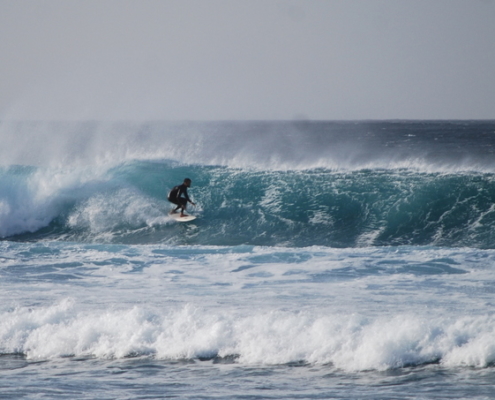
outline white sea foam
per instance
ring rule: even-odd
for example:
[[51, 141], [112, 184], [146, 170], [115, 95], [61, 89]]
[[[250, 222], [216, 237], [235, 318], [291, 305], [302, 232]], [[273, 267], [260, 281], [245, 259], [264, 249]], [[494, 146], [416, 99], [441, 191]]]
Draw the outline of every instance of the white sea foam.
[[94, 240], [110, 240], [116, 231], [121, 232], [129, 229], [134, 230], [144, 227], [151, 227], [171, 223], [171, 221], [163, 211], [163, 206], [156, 201], [134, 191], [127, 189], [121, 189], [116, 192], [104, 194], [96, 194], [80, 204], [69, 216], [67, 220], [67, 225], [72, 228], [85, 230], [90, 237]]
[[[439, 362], [446, 367], [470, 366], [484, 367], [495, 362], [495, 354], [491, 341], [495, 327], [495, 319], [489, 312], [491, 299], [490, 284], [494, 252], [470, 249], [398, 248], [332, 249], [315, 247], [302, 249], [272, 248], [243, 248], [87, 245], [58, 243], [16, 243], [2, 242], [2, 288], [0, 320], [0, 354], [23, 353], [30, 360], [49, 359], [70, 356], [106, 359], [140, 356], [166, 360], [224, 357], [242, 365], [265, 365], [301, 362], [316, 365], [330, 365], [346, 371], [379, 370]], [[448, 267], [464, 268], [464, 274], [448, 274]]]
[[[484, 367], [495, 363], [495, 350], [491, 343], [495, 329], [495, 318], [490, 311], [490, 285], [494, 251], [461, 249], [405, 248], [333, 249], [315, 247], [302, 249], [270, 248], [244, 248], [90, 245], [55, 243], [3, 243], [1, 269], [0, 354], [22, 353], [30, 360], [53, 359], [69, 356], [101, 358], [150, 357], [163, 360], [228, 358], [241, 365], [265, 365], [301, 362], [316, 365], [330, 365], [346, 371], [379, 370], [432, 363], [439, 363], [448, 368], [461, 366]], [[464, 269], [462, 274], [448, 272], [453, 265]]]
[[0, 353], [23, 353], [30, 359], [49, 359], [67, 356], [109, 358], [119, 358], [133, 356], [150, 356], [161, 359], [186, 359], [224, 357], [232, 357], [240, 364], [284, 364], [294, 362], [304, 362], [314, 364], [329, 364], [347, 371], [380, 370], [439, 362], [449, 367], [462, 366], [485, 367], [495, 362], [495, 347], [492, 343], [495, 321], [493, 317], [466, 317], [431, 319], [425, 316], [405, 315], [369, 319], [358, 315], [319, 315], [317, 311], [297, 313], [278, 311], [252, 312], [246, 315], [208, 310], [191, 306], [165, 312], [158, 312], [137, 306], [124, 310], [77, 311], [77, 306], [73, 301], [65, 300], [53, 306], [26, 309], [22, 308], [2, 313], [0, 325]]
[[87, 196], [94, 191], [96, 187], [104, 185], [106, 180], [102, 170], [90, 168], [68, 169], [42, 169], [30, 170], [23, 169], [18, 172], [6, 168], [3, 172], [3, 180], [0, 180], [3, 189], [0, 198], [0, 237], [27, 232], [33, 232], [48, 225], [53, 219], [60, 215], [67, 206]]

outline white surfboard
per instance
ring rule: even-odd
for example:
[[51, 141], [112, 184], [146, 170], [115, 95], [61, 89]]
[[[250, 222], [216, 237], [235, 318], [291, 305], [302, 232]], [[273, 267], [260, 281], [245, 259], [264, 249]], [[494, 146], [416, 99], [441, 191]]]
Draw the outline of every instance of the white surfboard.
[[180, 213], [169, 213], [169, 217], [179, 222], [184, 222], [191, 221], [197, 218], [195, 217], [197, 216], [190, 215], [186, 215], [183, 217], [180, 216]]

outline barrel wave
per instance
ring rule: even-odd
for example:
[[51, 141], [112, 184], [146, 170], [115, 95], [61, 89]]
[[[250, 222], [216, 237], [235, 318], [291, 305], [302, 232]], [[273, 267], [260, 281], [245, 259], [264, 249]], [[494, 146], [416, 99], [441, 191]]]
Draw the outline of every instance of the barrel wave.
[[[2, 193], [0, 200], [0, 234], [10, 240], [36, 240], [40, 239], [120, 243], [157, 243], [199, 245], [253, 245], [299, 247], [308, 246], [351, 247], [411, 245], [488, 248], [494, 248], [495, 194], [495, 177], [492, 173], [469, 172], [423, 172], [410, 169], [364, 169], [349, 171], [338, 171], [322, 168], [307, 170], [259, 170], [203, 165], [185, 165], [170, 161], [131, 161], [105, 170], [83, 169], [59, 171], [40, 167], [11, 167], [0, 170], [0, 182]], [[187, 176], [194, 181], [189, 193], [199, 206], [188, 210], [199, 217], [194, 223], [178, 224], [166, 216], [171, 206], [166, 199], [167, 191]]]

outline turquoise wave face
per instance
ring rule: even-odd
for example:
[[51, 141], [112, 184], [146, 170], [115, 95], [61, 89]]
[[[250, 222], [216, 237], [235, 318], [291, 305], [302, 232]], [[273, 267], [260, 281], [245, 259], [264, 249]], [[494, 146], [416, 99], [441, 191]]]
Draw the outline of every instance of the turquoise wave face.
[[[299, 171], [258, 171], [199, 165], [181, 165], [168, 162], [141, 161], [128, 163], [100, 172], [83, 170], [57, 172], [29, 167], [3, 169], [1, 173], [0, 212], [1, 236], [10, 240], [34, 240], [43, 239], [117, 243], [162, 243], [173, 244], [234, 245], [355, 247], [401, 245], [465, 246], [481, 248], [493, 248], [495, 243], [493, 229], [495, 218], [495, 175], [484, 173], [426, 173], [406, 169], [390, 170], [373, 169], [341, 172], [322, 169]], [[187, 210], [198, 217], [193, 223], [177, 223], [166, 216], [172, 205], [165, 199], [170, 188], [182, 182], [186, 176], [194, 181], [188, 193], [198, 205]]]

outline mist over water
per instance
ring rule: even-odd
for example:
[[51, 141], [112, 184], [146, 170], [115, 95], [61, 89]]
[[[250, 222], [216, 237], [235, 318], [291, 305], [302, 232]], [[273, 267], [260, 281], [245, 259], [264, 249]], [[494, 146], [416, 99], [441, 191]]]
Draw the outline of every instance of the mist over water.
[[4, 144], [0, 151], [2, 165], [30, 165], [68, 168], [72, 166], [98, 167], [103, 164], [118, 164], [133, 160], [148, 160], [152, 159], [173, 160], [187, 164], [220, 165], [239, 168], [292, 170], [318, 168], [353, 170], [367, 168], [414, 168], [422, 170], [494, 170], [493, 156], [495, 152], [493, 141], [494, 130], [493, 123], [480, 121], [424, 122], [312, 122], [308, 121], [278, 122], [200, 122], [169, 123], [163, 122], [34, 122], [2, 121], [0, 125], [0, 132]]

